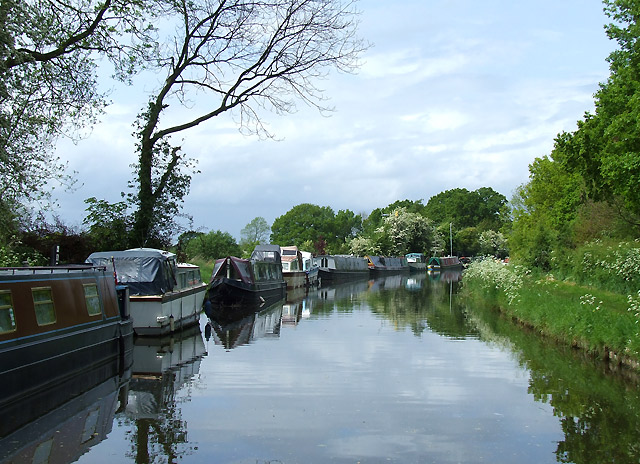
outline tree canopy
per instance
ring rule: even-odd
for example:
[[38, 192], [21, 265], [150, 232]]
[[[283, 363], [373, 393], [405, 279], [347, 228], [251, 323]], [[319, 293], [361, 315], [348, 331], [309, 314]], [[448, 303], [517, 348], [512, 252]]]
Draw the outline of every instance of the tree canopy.
[[83, 129], [95, 123], [97, 117], [107, 103], [105, 94], [99, 91], [97, 81], [97, 59], [101, 56], [109, 58], [114, 67], [116, 78], [125, 79], [150, 57], [153, 29], [149, 26], [154, 8], [147, 1], [135, 0], [72, 0], [64, 2], [57, 0], [3, 0], [0, 4], [0, 190], [2, 202], [27, 201], [48, 195], [47, 182], [53, 180], [68, 184], [70, 177], [65, 171], [65, 165], [53, 153], [54, 143], [61, 134], [77, 140]]
[[334, 253], [341, 253], [347, 249], [346, 241], [352, 238], [360, 230], [362, 221], [360, 216], [348, 210], [340, 210], [337, 215], [330, 207], [322, 207], [311, 204], [305, 203], [295, 206], [283, 215], [275, 219], [272, 227], [271, 242], [283, 246], [294, 245], [300, 247], [306, 242], [316, 244], [316, 250], [307, 250], [310, 251], [323, 252], [317, 248], [327, 247], [327, 251]]

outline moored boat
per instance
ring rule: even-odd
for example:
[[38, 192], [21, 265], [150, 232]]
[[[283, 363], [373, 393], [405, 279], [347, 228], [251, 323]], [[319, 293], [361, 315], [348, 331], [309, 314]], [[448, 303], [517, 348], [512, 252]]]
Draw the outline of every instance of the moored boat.
[[295, 246], [289, 246], [287, 247], [281, 247], [281, 254], [283, 277], [287, 284], [287, 289], [293, 289], [303, 287], [310, 287], [318, 284], [318, 267], [314, 262], [311, 253], [301, 251]]
[[246, 313], [264, 308], [286, 297], [286, 283], [283, 277], [280, 251], [280, 247], [276, 245], [258, 245], [254, 250], [249, 260], [230, 256], [216, 261], [209, 287], [205, 310], [207, 316], [213, 319], [226, 318], [224, 319], [243, 317]]
[[427, 265], [425, 257], [422, 253], [409, 253], [405, 255], [408, 265], [411, 272], [422, 272], [426, 271]]
[[321, 255], [313, 259], [318, 268], [318, 277], [322, 283], [329, 282], [349, 280], [360, 279], [364, 279], [369, 277], [369, 270], [366, 258], [349, 255]]
[[112, 274], [103, 267], [79, 265], [75, 266], [0, 268], [0, 407], [6, 412], [9, 404], [13, 404], [25, 395], [34, 397], [53, 388], [65, 379], [70, 378], [80, 371], [117, 362], [120, 372], [130, 366], [133, 343], [132, 321], [129, 317], [125, 286], [117, 288]]
[[454, 256], [448, 256], [444, 257], [430, 257], [428, 264], [428, 270], [431, 271], [458, 270], [459, 270], [463, 267], [458, 257]]
[[290, 246], [286, 247], [281, 247], [281, 253], [282, 271], [283, 277], [287, 285], [287, 290], [307, 286], [307, 281], [306, 274], [303, 268], [303, 260], [302, 255], [296, 246]]
[[175, 254], [166, 251], [148, 248], [141, 248], [122, 251], [93, 252], [87, 259], [88, 263], [105, 266], [113, 272], [118, 282], [129, 287], [131, 315], [133, 320], [133, 328], [137, 335], [165, 335], [197, 324], [207, 286], [201, 279], [199, 267], [191, 264], [177, 263]]
[[372, 256], [367, 256], [368, 266], [371, 273], [373, 276], [389, 273], [398, 273], [409, 272], [409, 266], [406, 257], [394, 257]]

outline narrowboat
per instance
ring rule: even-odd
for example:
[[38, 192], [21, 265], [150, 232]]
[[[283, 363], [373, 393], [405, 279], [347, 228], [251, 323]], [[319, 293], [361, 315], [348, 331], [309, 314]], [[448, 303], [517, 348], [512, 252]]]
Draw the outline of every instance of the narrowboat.
[[430, 257], [428, 264], [428, 270], [431, 271], [458, 270], [461, 270], [463, 266], [458, 257], [454, 256], [448, 256], [444, 257]]
[[394, 257], [372, 256], [367, 256], [368, 266], [372, 276], [377, 276], [389, 273], [398, 273], [409, 272], [409, 266], [406, 257]]
[[365, 279], [369, 277], [369, 270], [366, 258], [349, 255], [322, 255], [314, 258], [314, 261], [318, 268], [318, 275], [319, 279], [322, 283], [338, 281], [361, 279]]
[[409, 253], [405, 255], [408, 264], [410, 272], [422, 272], [426, 271], [427, 263], [425, 257], [422, 253]]
[[301, 251], [295, 246], [281, 247], [281, 259], [282, 263], [283, 277], [287, 284], [287, 289], [293, 289], [303, 287], [310, 287], [318, 284], [318, 267], [313, 261], [311, 253]]
[[286, 283], [283, 277], [280, 247], [276, 245], [258, 245], [254, 250], [249, 260], [230, 256], [216, 261], [208, 291], [207, 301], [205, 303], [205, 313], [212, 319], [226, 318], [241, 318], [248, 312], [253, 312], [266, 307], [286, 297]]
[[130, 309], [135, 333], [142, 336], [152, 336], [165, 335], [197, 324], [207, 286], [202, 280], [198, 266], [177, 262], [175, 254], [166, 251], [148, 248], [140, 248], [121, 251], [94, 252], [87, 259], [88, 263], [105, 266], [112, 271], [118, 283], [129, 286]]
[[23, 395], [34, 398], [42, 391], [51, 391], [64, 380], [73, 376], [80, 371], [117, 362], [121, 372], [131, 363], [133, 344], [132, 322], [128, 310], [126, 287], [116, 287], [113, 274], [103, 267], [79, 265], [74, 266], [0, 268], [0, 406], [6, 413]]

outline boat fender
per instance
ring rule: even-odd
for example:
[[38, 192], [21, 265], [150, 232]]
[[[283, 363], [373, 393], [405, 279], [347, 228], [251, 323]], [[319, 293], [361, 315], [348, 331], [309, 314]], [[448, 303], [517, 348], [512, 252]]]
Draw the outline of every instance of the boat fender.
[[170, 330], [172, 332], [174, 332], [175, 327], [174, 326], [174, 316], [172, 315], [171, 314], [169, 318]]

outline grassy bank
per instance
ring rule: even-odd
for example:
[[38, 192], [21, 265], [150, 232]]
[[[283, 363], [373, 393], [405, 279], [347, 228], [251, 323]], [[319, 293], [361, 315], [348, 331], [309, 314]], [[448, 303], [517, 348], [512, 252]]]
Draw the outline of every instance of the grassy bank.
[[483, 298], [510, 317], [544, 335], [577, 348], [583, 349], [602, 359], [640, 369], [640, 292], [633, 294], [622, 294], [568, 282], [555, 280], [552, 276], [535, 274], [519, 266], [506, 265], [492, 259], [474, 263], [465, 271], [463, 283], [467, 298]]
[[192, 264], [198, 265], [200, 268], [201, 275], [203, 282], [209, 283], [212, 275], [213, 269], [216, 261], [210, 260], [205, 260], [201, 258], [194, 258], [187, 260]]

